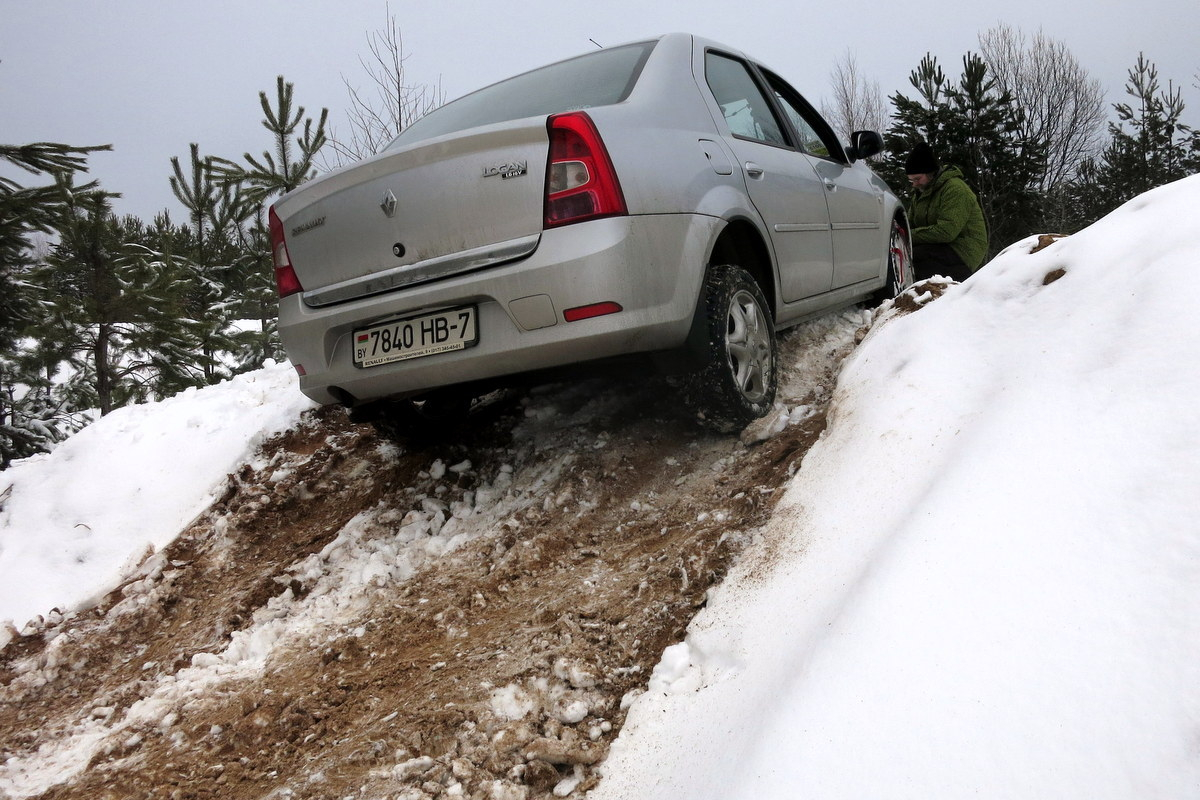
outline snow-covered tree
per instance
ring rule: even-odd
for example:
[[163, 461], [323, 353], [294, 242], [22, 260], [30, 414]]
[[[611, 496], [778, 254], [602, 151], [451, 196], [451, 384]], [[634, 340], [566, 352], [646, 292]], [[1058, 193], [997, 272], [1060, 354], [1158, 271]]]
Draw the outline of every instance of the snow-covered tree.
[[111, 213], [108, 193], [94, 190], [73, 193], [58, 232], [60, 237], [44, 262], [29, 273], [39, 294], [42, 318], [36, 331], [45, 353], [66, 355], [63, 370], [71, 404], [77, 408], [95, 407], [102, 416], [128, 403], [160, 398], [205, 381], [195, 359], [200, 346], [195, 327], [184, 310], [191, 283], [180, 261], [145, 244], [150, 238], [145, 225], [133, 217], [119, 219]]
[[206, 383], [211, 384], [230, 375], [225, 363], [238, 348], [231, 334], [238, 304], [234, 279], [235, 263], [241, 256], [231, 236], [231, 227], [237, 224], [230, 206], [234, 188], [217, 180], [212, 157], [201, 157], [198, 144], [190, 145], [190, 166], [186, 173], [177, 157], [171, 159], [173, 172], [170, 183], [175, 196], [188, 211], [191, 227], [172, 232], [168, 221], [166, 226], [158, 225], [158, 252], [175, 255], [190, 274], [191, 288], [185, 301], [188, 318], [196, 325], [203, 357], [200, 361]]
[[[57, 228], [68, 196], [62, 190], [71, 174], [87, 171], [87, 156], [93, 152], [112, 149], [110, 145], [76, 147], [59, 143], [43, 142], [21, 145], [0, 145], [0, 159], [41, 180], [40, 185], [28, 186], [0, 174], [0, 470], [16, 459], [42, 452], [73, 429], [49, 396], [37, 389], [44, 375], [30, 355], [39, 343], [25, 333], [36, 317], [37, 304], [28, 275], [35, 262], [35, 237], [48, 235]], [[76, 188], [85, 191], [96, 187], [94, 182]]]

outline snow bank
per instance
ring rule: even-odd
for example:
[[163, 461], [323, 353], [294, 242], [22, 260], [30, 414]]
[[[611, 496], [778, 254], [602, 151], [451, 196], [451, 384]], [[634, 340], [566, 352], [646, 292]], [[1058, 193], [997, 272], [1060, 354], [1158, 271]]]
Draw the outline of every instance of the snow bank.
[[56, 447], [52, 453], [21, 460], [0, 475], [0, 494], [12, 488], [0, 511], [0, 619], [21, 624], [56, 607], [66, 611], [87, 605], [112, 588], [114, 579], [152, 550], [168, 544], [193, 519], [211, 503], [228, 473], [246, 460], [263, 440], [292, 426], [311, 402], [299, 392], [293, 368], [283, 363], [242, 375], [216, 387], [188, 390], [166, 401], [122, 408], [107, 415]]
[[843, 369], [826, 437], [811, 450], [767, 531], [689, 629], [686, 643], [669, 649], [648, 692], [636, 701], [591, 799], [643, 798], [1054, 797], [1107, 798], [1195, 796], [1200, 786], [1200, 658], [1200, 460], [1200, 328], [1191, 324], [1196, 266], [1200, 261], [1200, 176], [1143, 195], [1080, 234], [1030, 255], [1030, 242], [1020, 242], [934, 304], [876, 329]]

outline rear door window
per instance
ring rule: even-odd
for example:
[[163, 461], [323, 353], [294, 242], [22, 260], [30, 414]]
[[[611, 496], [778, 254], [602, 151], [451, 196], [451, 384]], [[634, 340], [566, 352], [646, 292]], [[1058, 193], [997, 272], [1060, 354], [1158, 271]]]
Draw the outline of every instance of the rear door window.
[[474, 92], [435, 110], [411, 125], [388, 145], [388, 149], [462, 130], [511, 120], [614, 104], [626, 99], [635, 85], [645, 63], [656, 42], [650, 41], [601, 50], [534, 70]]
[[706, 56], [706, 80], [720, 108], [732, 134], [737, 137], [779, 146], [789, 146], [783, 128], [772, 106], [743, 62], [715, 52], [708, 52]]

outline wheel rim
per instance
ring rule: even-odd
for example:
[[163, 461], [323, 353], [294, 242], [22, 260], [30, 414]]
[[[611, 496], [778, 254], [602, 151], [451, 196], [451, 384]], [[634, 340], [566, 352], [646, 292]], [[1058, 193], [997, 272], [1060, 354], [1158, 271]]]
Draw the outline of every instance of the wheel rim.
[[741, 289], [734, 296], [729, 307], [725, 340], [732, 376], [739, 390], [750, 403], [757, 403], [767, 396], [768, 376], [772, 367], [771, 336], [764, 313], [750, 292]]
[[893, 223], [889, 245], [891, 270], [889, 276], [892, 280], [891, 293], [893, 297], [898, 295], [913, 282], [911, 249], [908, 238], [898, 223]]

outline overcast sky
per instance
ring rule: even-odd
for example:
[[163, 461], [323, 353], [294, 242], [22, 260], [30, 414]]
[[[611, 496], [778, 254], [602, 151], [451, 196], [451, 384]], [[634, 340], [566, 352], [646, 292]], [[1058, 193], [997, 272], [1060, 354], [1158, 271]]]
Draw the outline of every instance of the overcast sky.
[[[296, 100], [314, 114], [328, 106], [333, 124], [343, 123], [347, 97], [343, 77], [366, 88], [367, 76], [357, 60], [367, 54], [367, 33], [385, 28], [389, 5], [385, 0], [339, 0], [326, 3], [276, 0], [111, 0], [104, 2], [53, 0], [0, 0], [0, 144], [56, 141], [79, 145], [112, 143], [116, 151], [92, 156], [92, 172], [107, 190], [122, 193], [115, 210], [148, 218], [166, 207], [179, 222], [184, 216], [168, 185], [171, 156], [187, 157], [190, 141], [199, 143], [202, 153], [235, 158], [270, 147], [269, 133], [261, 127], [258, 91], [273, 89], [280, 73], [296, 87]], [[1185, 121], [1200, 127], [1199, 52], [1200, 4], [1195, 0], [1091, 1], [1009, 0], [1005, 3], [933, 0], [921, 4], [785, 3], [776, 0], [698, 1], [657, 4], [639, 0], [529, 0], [519, 3], [449, 0], [391, 0], [390, 8], [403, 33], [410, 83], [440, 84], [448, 100], [520, 71], [592, 49], [591, 39], [606, 46], [671, 31], [690, 31], [745, 50], [789, 79], [818, 106], [829, 91], [831, 68], [849, 49], [865, 77], [877, 81], [885, 95], [910, 90], [906, 78], [927, 51], [936, 55], [951, 78], [958, 78], [962, 54], [978, 48], [978, 33], [1004, 21], [1031, 36], [1040, 30], [1066, 44], [1092, 76], [1101, 81], [1111, 103], [1122, 98], [1126, 74], [1141, 52], [1157, 64], [1164, 85], [1169, 78], [1184, 89]]]

